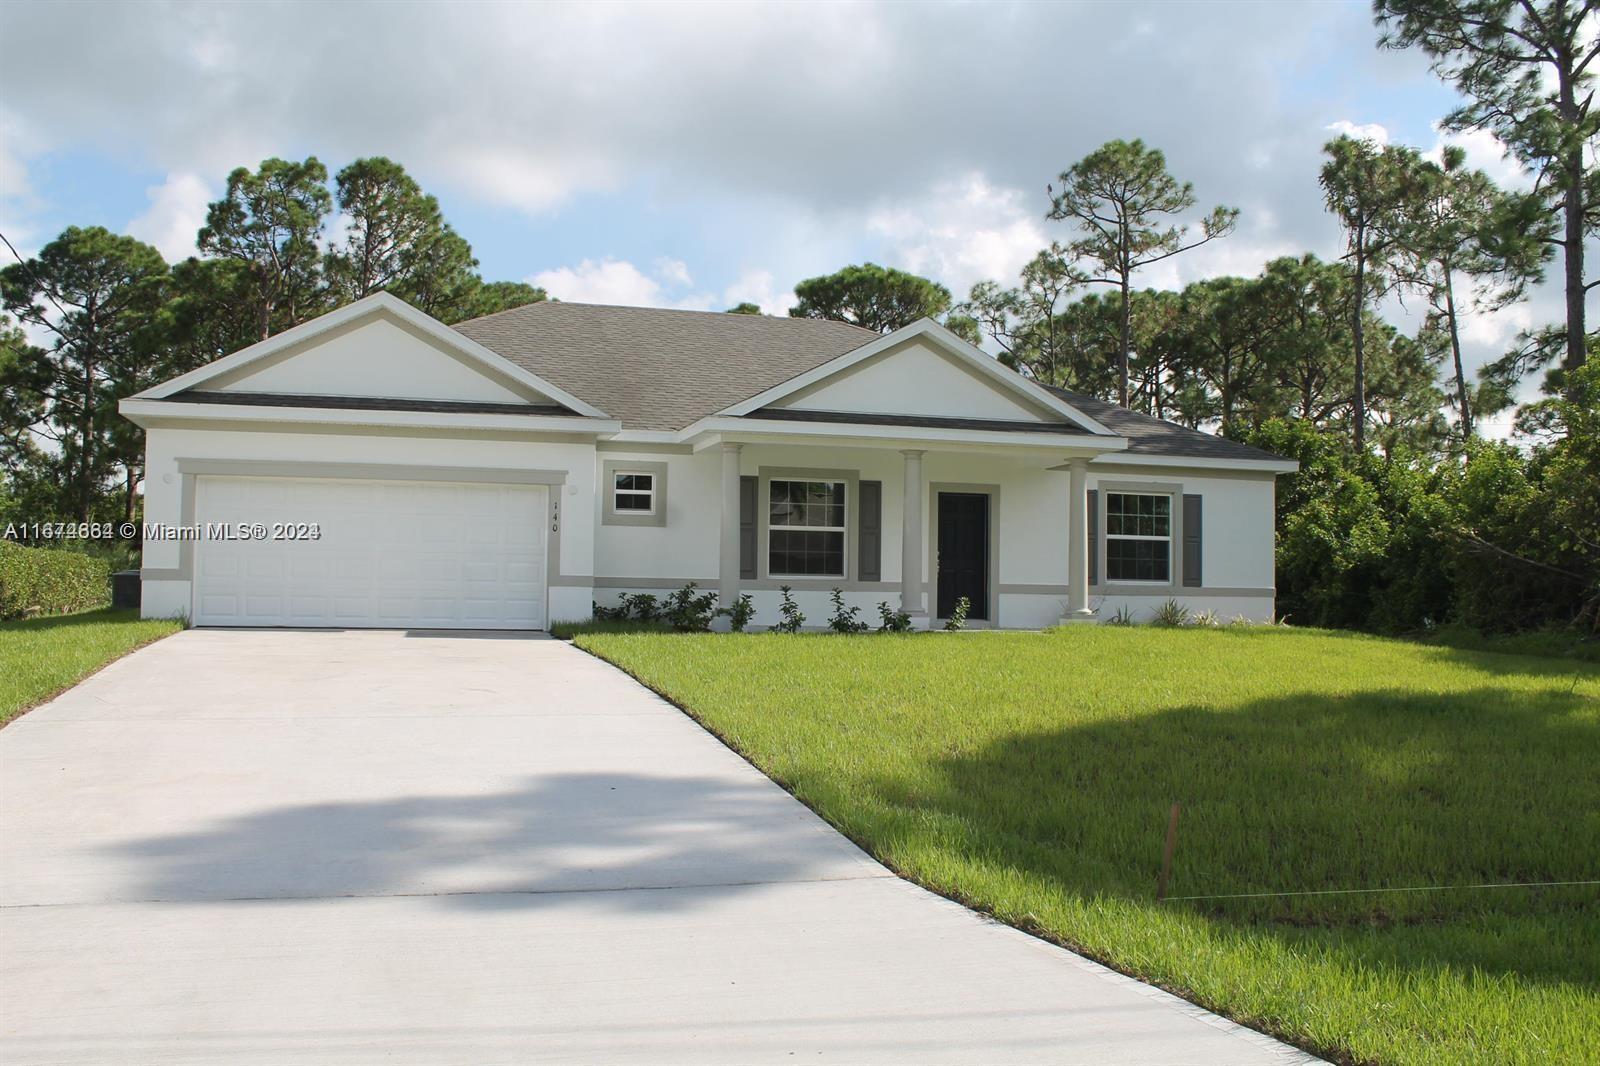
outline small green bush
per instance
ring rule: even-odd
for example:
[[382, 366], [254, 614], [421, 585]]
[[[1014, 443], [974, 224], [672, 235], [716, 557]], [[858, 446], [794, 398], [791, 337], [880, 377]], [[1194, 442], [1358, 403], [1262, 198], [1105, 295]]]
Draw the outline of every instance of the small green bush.
[[1131, 608], [1127, 605], [1118, 606], [1116, 611], [1105, 619], [1103, 624], [1111, 626], [1130, 627], [1135, 624], [1135, 617]]
[[879, 601], [878, 610], [881, 621], [878, 632], [895, 633], [903, 633], [911, 631], [911, 617], [908, 611], [891, 608], [887, 601]]
[[[696, 594], [698, 586], [694, 581], [689, 583], [666, 598], [660, 609], [660, 618], [665, 621], [675, 630], [682, 632], [704, 632], [709, 630], [711, 621], [716, 611], [716, 593]], [[650, 597], [653, 605], [654, 597]]]
[[953, 632], [963, 630], [966, 624], [967, 618], [971, 605], [969, 598], [965, 596], [960, 596], [955, 604], [949, 617], [944, 624], [944, 630]]
[[861, 610], [859, 606], [846, 607], [843, 600], [842, 589], [835, 587], [830, 596], [835, 611], [829, 622], [829, 627], [832, 632], [846, 634], [865, 632], [869, 627], [867, 623], [857, 618]]
[[0, 541], [0, 620], [47, 613], [63, 613], [101, 606], [109, 600], [110, 563], [106, 560], [67, 550], [28, 547]]
[[1179, 627], [1188, 624], [1190, 620], [1190, 614], [1189, 609], [1175, 599], [1170, 598], [1153, 612], [1150, 623], [1159, 627]]
[[772, 632], [798, 633], [804, 624], [805, 616], [801, 611], [791, 595], [791, 586], [783, 585], [780, 589], [782, 596], [780, 607], [781, 620], [770, 627]]
[[755, 612], [752, 595], [746, 593], [739, 596], [731, 607], [719, 609], [718, 613], [727, 616], [730, 621], [730, 631], [744, 633]]

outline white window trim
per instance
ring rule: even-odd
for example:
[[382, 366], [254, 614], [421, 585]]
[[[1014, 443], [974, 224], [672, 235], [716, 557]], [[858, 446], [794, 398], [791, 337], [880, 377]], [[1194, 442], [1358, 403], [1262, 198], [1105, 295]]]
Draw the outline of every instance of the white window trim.
[[[1173, 552], [1176, 528], [1175, 509], [1178, 493], [1160, 489], [1150, 490], [1136, 490], [1124, 488], [1104, 489], [1102, 507], [1104, 514], [1102, 520], [1104, 531], [1102, 537], [1107, 549], [1112, 540], [1165, 542], [1167, 546], [1167, 564], [1168, 576], [1164, 579], [1149, 579], [1115, 578], [1110, 575], [1111, 559], [1109, 550], [1103, 551], [1104, 574], [1101, 583], [1136, 586], [1168, 587], [1176, 584], [1176, 562]], [[1168, 500], [1168, 524], [1169, 532], [1166, 536], [1113, 533], [1109, 531], [1111, 514], [1109, 499], [1111, 495], [1163, 497]]]
[[[766, 498], [765, 503], [767, 514], [765, 553], [768, 561], [768, 576], [775, 579], [846, 580], [850, 572], [850, 483], [844, 477], [830, 476], [785, 475], [769, 477], [766, 482]], [[838, 485], [843, 491], [844, 525], [834, 527], [775, 525], [770, 521], [773, 483], [793, 483]], [[836, 574], [792, 574], [770, 570], [771, 546], [771, 535], [777, 531], [838, 532], [841, 536], [841, 571]]]
[[[656, 514], [657, 500], [657, 478], [655, 473], [649, 471], [619, 468], [613, 471], [610, 490], [612, 495], [612, 510], [620, 515], [652, 516]], [[617, 480], [624, 476], [649, 478], [651, 487], [647, 490], [635, 489], [624, 489], [617, 487]], [[617, 507], [618, 498], [625, 495], [631, 497], [648, 496], [650, 506], [646, 509]]]

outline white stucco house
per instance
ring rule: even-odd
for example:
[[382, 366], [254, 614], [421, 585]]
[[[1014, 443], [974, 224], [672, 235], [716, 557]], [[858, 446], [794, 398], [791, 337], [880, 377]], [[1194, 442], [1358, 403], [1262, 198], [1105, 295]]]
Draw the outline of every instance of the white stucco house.
[[727, 602], [751, 593], [758, 626], [776, 621], [780, 586], [789, 585], [812, 623], [824, 622], [833, 587], [874, 620], [879, 601], [907, 608], [919, 626], [934, 624], [966, 595], [971, 626], [1037, 627], [1129, 609], [1144, 615], [1169, 597], [1225, 617], [1271, 618], [1274, 592], [1274, 478], [1296, 464], [1254, 449], [1031, 382], [927, 319], [885, 336], [831, 321], [556, 303], [534, 304], [449, 327], [380, 293], [122, 401], [121, 412], [147, 430], [143, 612], [204, 625], [541, 629], [632, 592], [664, 593], [693, 580]]

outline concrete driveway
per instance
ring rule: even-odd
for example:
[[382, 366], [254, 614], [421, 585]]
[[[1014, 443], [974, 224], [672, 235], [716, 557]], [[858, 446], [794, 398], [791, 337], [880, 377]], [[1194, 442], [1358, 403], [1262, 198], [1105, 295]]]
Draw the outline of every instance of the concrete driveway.
[[594, 1062], [909, 1062], [1278, 1063], [1308, 1060], [1292, 1050], [898, 880], [687, 718], [617, 671], [560, 642], [505, 634], [190, 630], [136, 653], [0, 732], [0, 1054], [7, 1066], [51, 1062], [465, 1063]]

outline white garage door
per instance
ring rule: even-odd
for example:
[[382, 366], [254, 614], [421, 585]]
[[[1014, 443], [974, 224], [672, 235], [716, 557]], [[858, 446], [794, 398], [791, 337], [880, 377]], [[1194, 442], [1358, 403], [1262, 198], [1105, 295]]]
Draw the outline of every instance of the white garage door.
[[[196, 524], [206, 533], [195, 548], [194, 622], [203, 625], [333, 627], [483, 628], [536, 629], [545, 627], [545, 562], [547, 490], [544, 486], [328, 479], [201, 477], [196, 478]], [[215, 527], [224, 524], [235, 534], [247, 526], [266, 526], [267, 539], [221, 539]], [[297, 539], [295, 525], [315, 523], [316, 539]]]

